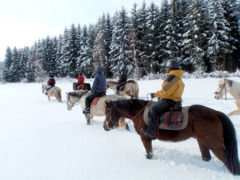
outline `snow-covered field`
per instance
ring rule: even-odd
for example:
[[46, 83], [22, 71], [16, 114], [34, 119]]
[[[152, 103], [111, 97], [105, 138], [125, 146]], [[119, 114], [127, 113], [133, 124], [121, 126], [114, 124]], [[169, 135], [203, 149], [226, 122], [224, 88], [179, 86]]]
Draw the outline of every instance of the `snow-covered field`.
[[[130, 120], [129, 120], [131, 132], [117, 129], [107, 132], [102, 128], [104, 117], [95, 117], [90, 126], [86, 126], [86, 122], [79, 105], [74, 107], [72, 111], [68, 111], [66, 107], [66, 97], [65, 92], [71, 91], [73, 80], [57, 80], [57, 86], [62, 87], [63, 103], [61, 104], [54, 99], [48, 102], [47, 97], [41, 93], [41, 83], [28, 83], [0, 84], [0, 180], [81, 180], [79, 179], [93, 180], [97, 179], [104, 180], [114, 180], [118, 179], [130, 180], [181, 179], [188, 180], [239, 179], [239, 176], [232, 176], [221, 162], [212, 153], [212, 160], [209, 162], [202, 161], [198, 145], [195, 139], [191, 139], [177, 143], [159, 141], [157, 140], [153, 141], [153, 149], [154, 157], [151, 161], [145, 158], [145, 151], [139, 136], [135, 132]], [[236, 107], [233, 100], [214, 100], [213, 93], [217, 87], [218, 79], [184, 79], [185, 87], [183, 98], [183, 105], [201, 104], [221, 111], [227, 113], [237, 108]], [[143, 80], [139, 82], [140, 90], [140, 98], [146, 98], [148, 92], [155, 92], [161, 88], [162, 80]], [[239, 153], [240, 155], [240, 115], [238, 116], [232, 116], [231, 119], [235, 127], [237, 135]], [[231, 79], [239, 80], [236, 77]], [[87, 81], [92, 83], [92, 79]]]

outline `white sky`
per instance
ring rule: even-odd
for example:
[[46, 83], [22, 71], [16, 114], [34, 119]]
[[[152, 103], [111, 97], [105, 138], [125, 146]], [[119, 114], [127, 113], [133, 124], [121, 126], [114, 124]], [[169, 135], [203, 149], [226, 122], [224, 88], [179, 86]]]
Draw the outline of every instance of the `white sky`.
[[[142, 4], [143, 0], [40, 0], [36, 1], [30, 0], [8, 0], [6, 1], [1, 1], [0, 8], [0, 61], [4, 59], [7, 46], [21, 48], [25, 46], [32, 46], [34, 42], [49, 35], [50, 36], [54, 36], [63, 33], [65, 27], [70, 27], [72, 23], [81, 25], [95, 24], [100, 16], [101, 17], [103, 13], [109, 13], [112, 15], [123, 7], [129, 12], [135, 2], [140, 7]], [[161, 3], [162, 0], [145, 0], [147, 7], [152, 1], [157, 5]]]

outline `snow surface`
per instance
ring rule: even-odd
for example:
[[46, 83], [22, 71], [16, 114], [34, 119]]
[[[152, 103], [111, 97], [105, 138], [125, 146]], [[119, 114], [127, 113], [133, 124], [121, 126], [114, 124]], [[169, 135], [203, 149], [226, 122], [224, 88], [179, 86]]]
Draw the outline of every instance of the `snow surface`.
[[[212, 160], [209, 162], [202, 161], [199, 149], [196, 140], [192, 138], [182, 142], [177, 143], [160, 141], [157, 140], [153, 141], [153, 159], [149, 160], [145, 158], [145, 149], [130, 120], [126, 120], [130, 123], [130, 131], [116, 129], [106, 132], [103, 128], [104, 117], [95, 117], [90, 126], [86, 125], [86, 122], [79, 105], [74, 107], [71, 112], [66, 109], [66, 97], [65, 92], [72, 91], [72, 84], [73, 80], [62, 79], [62, 80], [57, 79], [57, 86], [62, 87], [63, 104], [59, 103], [53, 98], [49, 103], [47, 97], [41, 93], [41, 83], [22, 83], [0, 84], [0, 180], [77, 180], [81, 179], [88, 180], [116, 180], [121, 179], [128, 180], [167, 179], [202, 180], [239, 179], [239, 176], [233, 176], [219, 160], [212, 154]], [[227, 113], [235, 109], [234, 100], [214, 100], [213, 93], [217, 88], [218, 78], [209, 78], [207, 79], [184, 79], [185, 89], [183, 96], [183, 105], [201, 104]], [[140, 98], [146, 98], [148, 92], [155, 92], [161, 88], [162, 80], [139, 80], [140, 92]], [[240, 115], [230, 117], [236, 129], [238, 144], [238, 149], [239, 155]], [[92, 83], [92, 79], [87, 81]], [[108, 90], [108, 94], [113, 93]], [[231, 78], [238, 80], [238, 78]]]

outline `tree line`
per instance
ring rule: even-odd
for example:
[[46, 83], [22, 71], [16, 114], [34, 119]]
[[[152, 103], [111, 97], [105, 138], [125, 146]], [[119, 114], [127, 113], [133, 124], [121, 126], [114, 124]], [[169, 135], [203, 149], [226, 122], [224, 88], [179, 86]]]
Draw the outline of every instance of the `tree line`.
[[163, 73], [166, 61], [170, 59], [175, 59], [179, 61], [183, 69], [188, 72], [212, 72], [216, 70], [227, 70], [233, 73], [240, 64], [240, 4], [238, 0], [172, 0], [171, 2], [164, 0], [160, 6], [152, 3], [148, 6], [143, 2], [139, 7], [135, 3], [129, 13], [123, 8], [115, 13], [112, 17], [108, 14], [103, 14], [94, 25], [83, 26], [72, 24], [70, 28], [65, 28], [64, 32], [57, 37], [47, 37], [37, 42], [31, 47], [25, 47], [20, 49], [8, 47], [6, 51], [2, 78], [8, 82], [17, 82], [25, 79], [30, 82], [36, 81], [37, 78], [41, 78], [53, 74], [58, 77], [76, 77], [80, 71], [88, 78], [95, 76], [95, 68], [100, 65], [104, 67], [104, 74], [109, 78], [118, 76], [120, 70], [126, 70], [128, 76], [139, 78], [151, 73]]

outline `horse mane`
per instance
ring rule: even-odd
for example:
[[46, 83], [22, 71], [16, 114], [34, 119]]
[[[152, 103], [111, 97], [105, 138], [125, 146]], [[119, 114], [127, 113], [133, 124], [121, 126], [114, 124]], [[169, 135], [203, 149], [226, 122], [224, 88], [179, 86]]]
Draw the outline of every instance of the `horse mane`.
[[131, 83], [136, 84], [138, 83], [134, 80], [128, 80], [127, 83]]
[[111, 104], [113, 104], [113, 106], [117, 106], [118, 108], [125, 109], [135, 109], [141, 107], [139, 108], [146, 106], [146, 104], [149, 102], [145, 100], [135, 99], [126, 99], [128, 100], [123, 100], [111, 101]]
[[69, 92], [68, 95], [75, 97], [81, 98], [83, 95], [87, 94], [88, 90], [81, 90], [77, 91]]

